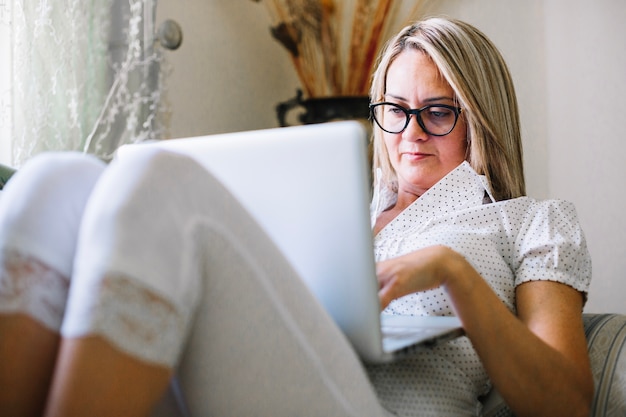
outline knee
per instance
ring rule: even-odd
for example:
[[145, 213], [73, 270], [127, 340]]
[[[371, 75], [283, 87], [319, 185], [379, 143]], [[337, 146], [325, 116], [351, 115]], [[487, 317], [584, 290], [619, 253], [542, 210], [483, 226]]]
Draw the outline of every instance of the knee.
[[197, 192], [189, 181], [205, 181], [207, 176], [206, 172], [191, 158], [154, 147], [148, 147], [138, 151], [124, 152], [111, 162], [92, 193], [82, 226], [86, 234], [97, 236], [127, 236], [132, 233], [138, 239], [156, 239], [162, 234], [170, 234], [180, 226], [179, 222], [187, 218], [186, 214], [190, 208], [189, 202]]
[[122, 151], [112, 163], [108, 175], [114, 176], [118, 170], [127, 180], [132, 188], [157, 188], [169, 187], [170, 190], [186, 188], [183, 181], [188, 177], [197, 178], [207, 174], [206, 170], [190, 156], [157, 147], [136, 145]]
[[[0, 245], [13, 248], [28, 253], [32, 252], [35, 248], [46, 248], [64, 258], [62, 265], [69, 265], [74, 248], [82, 213], [93, 187], [104, 168], [105, 164], [94, 157], [74, 152], [56, 152], [38, 155], [27, 162], [22, 168], [18, 170], [7, 184], [0, 199]], [[68, 266], [64, 266], [62, 272], [67, 272]], [[59, 262], [54, 267], [60, 267]]]
[[61, 205], [65, 202], [85, 198], [84, 194], [88, 195], [97, 179], [105, 166], [103, 162], [92, 156], [75, 152], [52, 152], [38, 155], [27, 162], [22, 168], [18, 170], [7, 184], [0, 200], [5, 209], [12, 208], [11, 212], [22, 212], [32, 206], [53, 205]]
[[84, 216], [75, 264], [75, 276], [85, 282], [96, 282], [111, 271], [141, 282], [163, 294], [173, 296], [181, 291], [183, 277], [186, 273], [187, 245], [193, 245], [190, 226], [198, 212], [197, 205], [193, 204], [194, 197], [198, 192], [190, 182], [191, 177], [196, 182], [207, 181], [207, 172], [188, 157], [154, 148], [145, 148], [138, 152], [122, 153], [111, 163], [94, 190]]
[[100, 182], [95, 193], [101, 201], [95, 209], [106, 215], [112, 215], [118, 218], [129, 217], [132, 222], [140, 221], [148, 215], [152, 221], [165, 220], [175, 213], [185, 209], [186, 203], [197, 194], [196, 184], [212, 180], [206, 170], [191, 157], [154, 147], [145, 147], [137, 146], [130, 151], [124, 152], [114, 160]]

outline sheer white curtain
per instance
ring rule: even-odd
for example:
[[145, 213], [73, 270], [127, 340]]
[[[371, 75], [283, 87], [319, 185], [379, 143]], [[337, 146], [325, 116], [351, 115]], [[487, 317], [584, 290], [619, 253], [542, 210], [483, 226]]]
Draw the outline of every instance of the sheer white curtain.
[[17, 167], [29, 157], [46, 150], [80, 150], [108, 159], [119, 145], [149, 139], [159, 139], [162, 135], [163, 125], [160, 120], [164, 113], [162, 103], [163, 78], [161, 69], [162, 54], [154, 40], [154, 21], [156, 0], [0, 0], [0, 149], [2, 153], [0, 161]]
[[12, 127], [11, 107], [11, 91], [10, 87], [11, 71], [11, 34], [10, 30], [11, 26], [11, 0], [0, 0], [0, 163], [10, 164], [11, 160], [11, 152], [10, 141], [6, 140]]

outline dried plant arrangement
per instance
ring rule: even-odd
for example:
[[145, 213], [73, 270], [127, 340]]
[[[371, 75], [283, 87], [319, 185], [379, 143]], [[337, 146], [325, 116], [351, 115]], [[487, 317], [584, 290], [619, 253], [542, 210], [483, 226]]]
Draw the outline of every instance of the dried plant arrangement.
[[367, 95], [371, 76], [380, 49], [394, 30], [424, 14], [428, 0], [341, 0], [263, 0], [272, 21], [271, 34], [288, 51], [306, 97], [355, 96]]

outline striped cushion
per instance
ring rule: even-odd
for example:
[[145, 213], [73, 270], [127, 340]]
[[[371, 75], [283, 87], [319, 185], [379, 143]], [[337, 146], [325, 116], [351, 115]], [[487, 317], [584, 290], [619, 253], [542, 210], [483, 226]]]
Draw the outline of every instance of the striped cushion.
[[592, 410], [592, 416], [596, 417], [613, 416], [626, 416], [626, 316], [613, 314], [584, 314], [585, 328], [595, 387], [595, 395]]

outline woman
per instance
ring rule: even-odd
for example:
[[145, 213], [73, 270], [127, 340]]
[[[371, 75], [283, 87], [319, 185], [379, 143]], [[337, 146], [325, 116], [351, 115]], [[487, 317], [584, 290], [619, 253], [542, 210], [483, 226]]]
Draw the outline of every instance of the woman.
[[[378, 127], [375, 131], [375, 162], [379, 183], [373, 203], [381, 303], [392, 312], [415, 314], [454, 313], [460, 317], [473, 349], [460, 345], [442, 356], [468, 375], [467, 390], [473, 385], [479, 395], [485, 380], [472, 357], [476, 353], [487, 375], [517, 415], [587, 415], [593, 389], [583, 332], [581, 313], [590, 277], [590, 260], [572, 206], [558, 201], [538, 202], [518, 196], [524, 195], [521, 141], [514, 87], [500, 53], [486, 37], [464, 22], [434, 19], [404, 29], [391, 41], [374, 76], [371, 92], [373, 115]], [[396, 398], [398, 392], [413, 384], [406, 380], [388, 396]], [[436, 288], [404, 299], [400, 296]], [[569, 412], [562, 409], [565, 403], [573, 408]], [[389, 369], [376, 370], [384, 377]], [[393, 387], [397, 380], [387, 378]]]
[[176, 371], [192, 415], [480, 415], [480, 398], [493, 383], [517, 415], [588, 415], [593, 388], [580, 314], [590, 279], [590, 261], [572, 205], [558, 201], [538, 202], [525, 197], [519, 128], [513, 86], [499, 53], [481, 33], [464, 22], [433, 18], [403, 29], [384, 51], [372, 85], [376, 186], [372, 209], [381, 303], [390, 313], [459, 315], [468, 337], [417, 354], [408, 360], [388, 365], [362, 365], [341, 333], [301, 283], [271, 242], [217, 181], [191, 160], [161, 151], [113, 162], [109, 167], [80, 154], [46, 155], [34, 159], [11, 180], [0, 203], [1, 284], [0, 291], [0, 413], [23, 415], [147, 415]]

